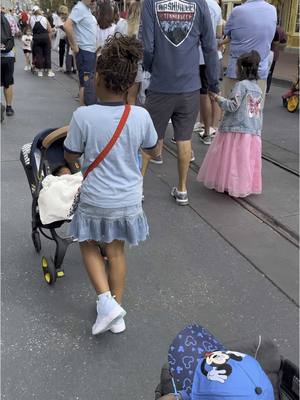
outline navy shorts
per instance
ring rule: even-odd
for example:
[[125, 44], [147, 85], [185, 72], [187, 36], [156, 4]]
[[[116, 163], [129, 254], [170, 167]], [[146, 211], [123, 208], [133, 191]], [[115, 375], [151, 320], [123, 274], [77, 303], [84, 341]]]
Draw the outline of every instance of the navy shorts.
[[79, 48], [79, 52], [76, 55], [76, 61], [79, 79], [80, 83], [80, 87], [84, 87], [84, 73], [86, 72], [94, 74], [96, 67], [96, 53], [80, 49]]

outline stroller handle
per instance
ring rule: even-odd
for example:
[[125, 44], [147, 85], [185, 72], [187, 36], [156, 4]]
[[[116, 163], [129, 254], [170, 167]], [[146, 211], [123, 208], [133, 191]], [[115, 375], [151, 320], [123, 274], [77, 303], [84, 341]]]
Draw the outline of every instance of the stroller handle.
[[47, 149], [57, 140], [66, 137], [68, 132], [69, 126], [70, 125], [68, 125], [57, 129], [49, 134], [44, 138], [42, 142], [42, 146], [46, 149]]

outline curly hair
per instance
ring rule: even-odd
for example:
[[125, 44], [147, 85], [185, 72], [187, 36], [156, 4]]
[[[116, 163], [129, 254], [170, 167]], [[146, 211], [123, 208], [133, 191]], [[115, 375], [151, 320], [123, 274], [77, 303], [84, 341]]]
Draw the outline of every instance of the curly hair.
[[261, 58], [258, 52], [254, 50], [250, 52], [242, 54], [238, 59], [237, 61], [238, 71], [238, 80], [258, 80], [259, 78], [258, 71]]
[[99, 57], [97, 61], [97, 74], [104, 76], [104, 79], [106, 88], [117, 94], [125, 93], [133, 84], [137, 74], [139, 61], [142, 59], [142, 45], [140, 41], [133, 37], [125, 36], [119, 33], [116, 33], [107, 39]]

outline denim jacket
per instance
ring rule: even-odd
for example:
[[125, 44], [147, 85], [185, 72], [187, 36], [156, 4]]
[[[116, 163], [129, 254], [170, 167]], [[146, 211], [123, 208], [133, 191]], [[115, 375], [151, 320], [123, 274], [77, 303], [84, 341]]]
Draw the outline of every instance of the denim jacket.
[[224, 116], [219, 128], [219, 132], [233, 132], [261, 135], [262, 125], [262, 91], [255, 81], [244, 80], [236, 83], [231, 92], [229, 99], [219, 96], [217, 100], [221, 109], [225, 111]]

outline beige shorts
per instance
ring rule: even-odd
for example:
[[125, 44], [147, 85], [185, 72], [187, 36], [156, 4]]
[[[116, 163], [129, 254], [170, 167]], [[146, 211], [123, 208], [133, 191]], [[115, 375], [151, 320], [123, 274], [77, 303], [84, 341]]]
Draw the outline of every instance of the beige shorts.
[[[238, 80], [233, 78], [224, 77], [223, 79], [223, 83], [222, 87], [223, 93], [221, 94], [225, 97], [228, 97], [233, 87]], [[267, 80], [258, 80], [257, 82], [262, 91], [263, 104], [261, 105], [264, 105], [266, 93]]]

